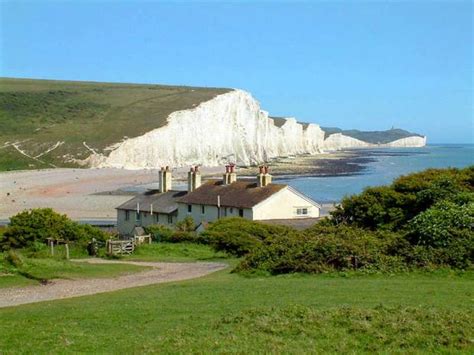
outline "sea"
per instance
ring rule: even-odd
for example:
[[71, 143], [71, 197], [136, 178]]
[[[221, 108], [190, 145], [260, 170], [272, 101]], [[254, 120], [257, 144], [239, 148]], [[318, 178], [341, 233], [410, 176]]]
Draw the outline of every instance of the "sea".
[[450, 167], [463, 168], [474, 164], [474, 144], [432, 144], [419, 148], [389, 148], [371, 149], [367, 151], [371, 161], [363, 165], [362, 170], [352, 175], [313, 177], [294, 177], [286, 179], [278, 179], [279, 183], [286, 183], [320, 203], [336, 203], [346, 196], [362, 192], [366, 187], [390, 184], [397, 177], [431, 168], [443, 168]]

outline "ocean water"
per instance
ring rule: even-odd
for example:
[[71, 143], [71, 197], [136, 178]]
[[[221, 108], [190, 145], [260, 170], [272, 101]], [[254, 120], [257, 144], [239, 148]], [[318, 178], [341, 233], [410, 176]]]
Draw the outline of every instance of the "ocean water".
[[440, 145], [430, 145], [420, 148], [391, 148], [371, 149], [367, 153], [376, 161], [365, 164], [362, 172], [351, 176], [315, 177], [301, 177], [279, 180], [279, 182], [287, 183], [320, 203], [327, 203], [340, 201], [344, 196], [359, 193], [366, 187], [389, 184], [397, 177], [429, 168], [464, 167], [474, 164], [474, 144], [467, 145]]

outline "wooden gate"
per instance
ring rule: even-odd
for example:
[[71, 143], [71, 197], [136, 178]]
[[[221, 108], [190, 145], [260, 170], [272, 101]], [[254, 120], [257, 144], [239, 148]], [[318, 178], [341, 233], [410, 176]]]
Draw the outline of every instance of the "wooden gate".
[[135, 249], [135, 244], [134, 240], [108, 240], [106, 244], [107, 253], [110, 255], [117, 255], [132, 254]]

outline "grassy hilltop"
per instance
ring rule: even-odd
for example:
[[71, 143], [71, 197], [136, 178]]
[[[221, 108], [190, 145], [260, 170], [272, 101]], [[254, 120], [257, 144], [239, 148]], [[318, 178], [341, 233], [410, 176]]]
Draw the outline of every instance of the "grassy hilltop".
[[[220, 94], [231, 91], [227, 89], [155, 85], [39, 80], [0, 78], [0, 170], [6, 170], [44, 168], [56, 166], [77, 166], [68, 159], [83, 159], [91, 154], [83, 142], [96, 151], [101, 152], [108, 146], [121, 141], [125, 137], [135, 137], [164, 125], [169, 114], [175, 111], [191, 108]], [[55, 145], [59, 142], [64, 142], [52, 151], [44, 153]], [[25, 153], [24, 155], [11, 144], [18, 142], [17, 147]]]

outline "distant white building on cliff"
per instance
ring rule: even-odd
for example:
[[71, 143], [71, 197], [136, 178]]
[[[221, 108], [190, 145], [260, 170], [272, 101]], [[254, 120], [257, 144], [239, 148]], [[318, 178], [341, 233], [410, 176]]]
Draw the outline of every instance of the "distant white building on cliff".
[[120, 235], [131, 235], [137, 226], [147, 226], [153, 224], [173, 225], [189, 216], [193, 218], [196, 224], [204, 224], [226, 217], [239, 217], [254, 220], [279, 223], [296, 220], [307, 219], [311, 222], [320, 216], [320, 205], [308, 197], [297, 191], [288, 185], [272, 183], [272, 177], [268, 171], [268, 167], [261, 167], [256, 179], [244, 179], [238, 180], [233, 165], [227, 165], [222, 180], [211, 180], [201, 183], [201, 175], [198, 168], [191, 168], [188, 174], [188, 187], [187, 191], [172, 190], [172, 176], [169, 168], [163, 169], [159, 172], [159, 192], [151, 191], [138, 195], [117, 208], [117, 224]]

